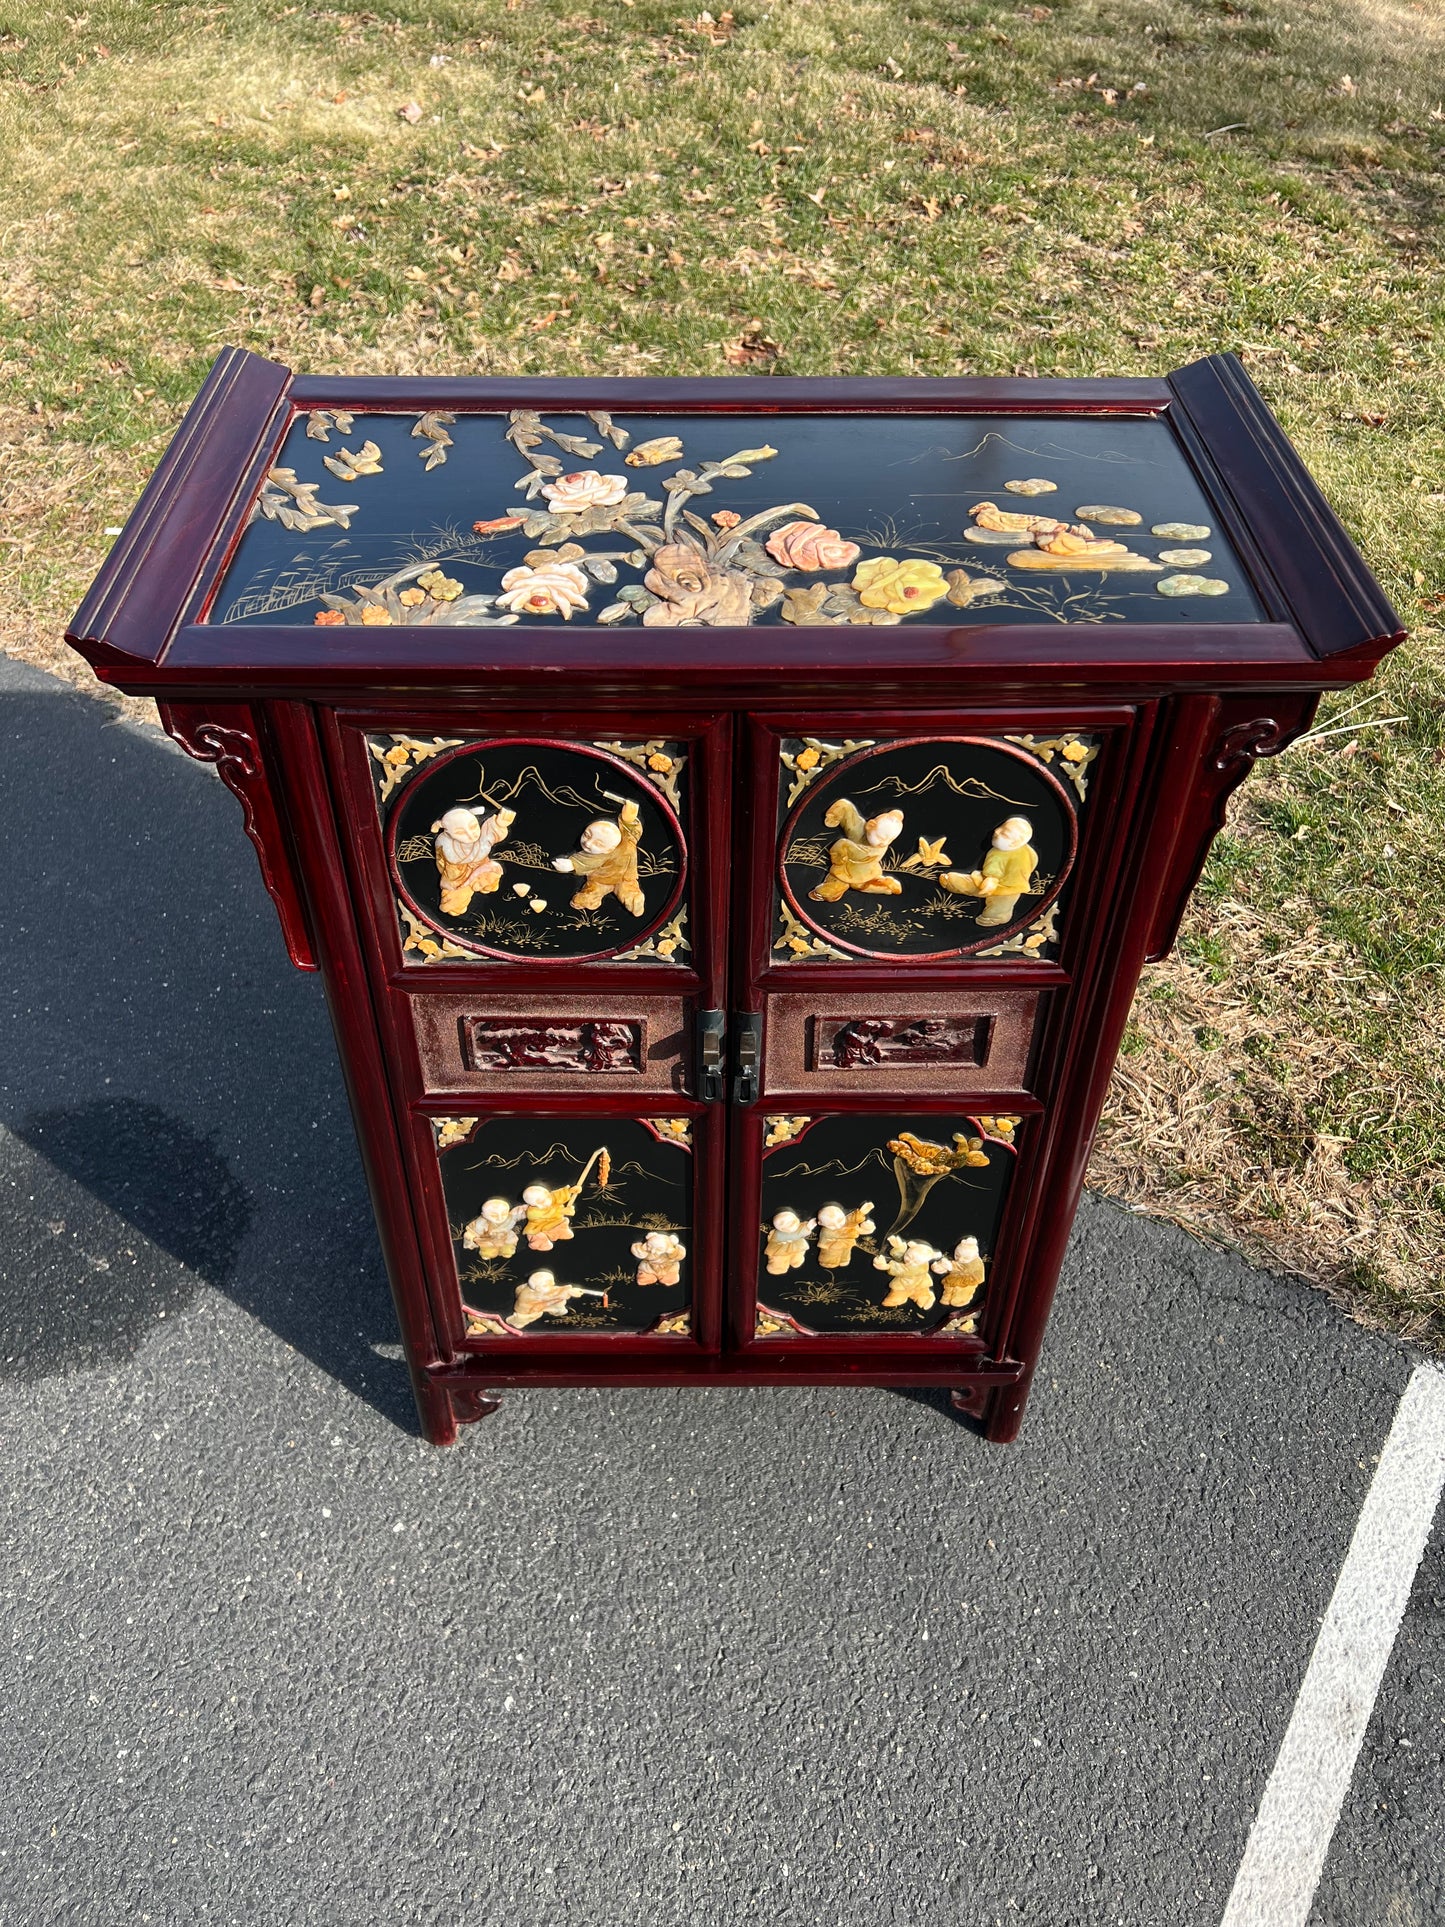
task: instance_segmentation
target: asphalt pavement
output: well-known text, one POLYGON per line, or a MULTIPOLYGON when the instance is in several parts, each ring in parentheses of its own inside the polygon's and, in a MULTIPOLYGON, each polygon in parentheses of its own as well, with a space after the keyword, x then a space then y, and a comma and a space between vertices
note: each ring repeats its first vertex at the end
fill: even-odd
MULTIPOLYGON (((522 1392, 448 1454, 420 1441, 319 984, 290 969, 232 798, 163 739, 39 673, 0 660, 0 813, 8 873, 0 1060, 0 1603, 8 1648, 0 1707, 0 1922, 5 1927, 210 1927, 768 1923, 770 1927, 1213 1927, 1218 1921, 1414 1355, 1349 1323, 1320 1296, 1094 1198, 1083 1207, 1022 1440, 997 1449, 952 1419, 940 1395, 853 1389, 522 1392)), ((1436 1521, 1310 1917, 1310 1927, 1424 1927, 1445 1917, 1445 1535, 1436 1521)))

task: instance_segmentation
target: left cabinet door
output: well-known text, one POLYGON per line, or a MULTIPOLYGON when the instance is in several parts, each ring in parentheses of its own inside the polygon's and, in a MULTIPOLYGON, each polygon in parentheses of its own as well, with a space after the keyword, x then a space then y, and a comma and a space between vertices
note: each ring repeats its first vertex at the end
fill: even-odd
POLYGON ((630 730, 598 715, 494 718, 444 709, 399 721, 373 714, 337 716, 330 736, 344 802, 343 839, 363 904, 363 926, 398 1110, 414 1221, 438 1334, 452 1356, 481 1352, 502 1371, 703 1370, 720 1336, 723 1153, 721 1078, 708 1075, 726 1007, 724 901, 728 864, 717 859, 730 786, 730 726, 726 718, 652 714, 630 730))

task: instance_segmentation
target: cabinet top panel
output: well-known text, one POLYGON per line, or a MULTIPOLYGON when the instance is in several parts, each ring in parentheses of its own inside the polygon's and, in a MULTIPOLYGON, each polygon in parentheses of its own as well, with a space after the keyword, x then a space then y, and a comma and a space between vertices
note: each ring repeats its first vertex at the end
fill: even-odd
POLYGON ((293 417, 210 609, 211 623, 336 627, 575 626, 852 628, 945 620, 952 625, 1261 622, 1268 616, 1166 418, 1103 415, 797 414, 311 409, 293 417))
POLYGON ((964 671, 974 689, 1165 687, 1278 682, 1358 681, 1402 635, 1396 615, 1238 361, 1214 356, 1161 379, 398 379, 301 376, 245 350, 223 350, 74 619, 67 637, 109 682, 140 691, 253 695, 525 690, 552 676, 611 704, 642 691, 747 700, 865 686, 877 693, 947 695, 964 671))

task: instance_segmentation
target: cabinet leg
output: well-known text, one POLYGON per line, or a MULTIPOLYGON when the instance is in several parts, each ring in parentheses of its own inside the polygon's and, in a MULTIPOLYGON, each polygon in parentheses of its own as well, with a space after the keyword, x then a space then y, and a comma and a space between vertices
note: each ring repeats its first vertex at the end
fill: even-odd
POLYGON ((959 1417, 973 1422, 971 1427, 992 1443, 1003 1444, 1013 1442, 1020 1431, 1031 1375, 1011 1384, 974 1384, 952 1389, 950 1393, 951 1408, 959 1417))
POLYGON ((982 1421, 986 1418, 989 1406, 997 1387, 985 1384, 953 1388, 950 1393, 950 1405, 955 1414, 982 1421))
POLYGON ((479 1389, 452 1386, 450 1393, 451 1404, 457 1424, 471 1424, 493 1415, 500 1409, 503 1400, 479 1389))

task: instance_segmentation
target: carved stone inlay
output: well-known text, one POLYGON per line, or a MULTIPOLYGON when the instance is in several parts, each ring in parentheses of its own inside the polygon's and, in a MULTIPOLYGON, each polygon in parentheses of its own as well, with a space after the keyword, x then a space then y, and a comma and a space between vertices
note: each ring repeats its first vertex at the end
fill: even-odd
POLYGON ((947 1018, 920 1016, 902 1018, 818 1016, 813 1018, 810 1070, 864 1069, 891 1064, 983 1065, 987 1060, 993 1018, 983 1015, 947 1018))
POLYGON ((463 1017, 460 1022, 463 1057, 469 1068, 477 1071, 562 1072, 585 1074, 641 1073, 645 1046, 645 1023, 640 1019, 561 1022, 538 1018, 463 1017))

